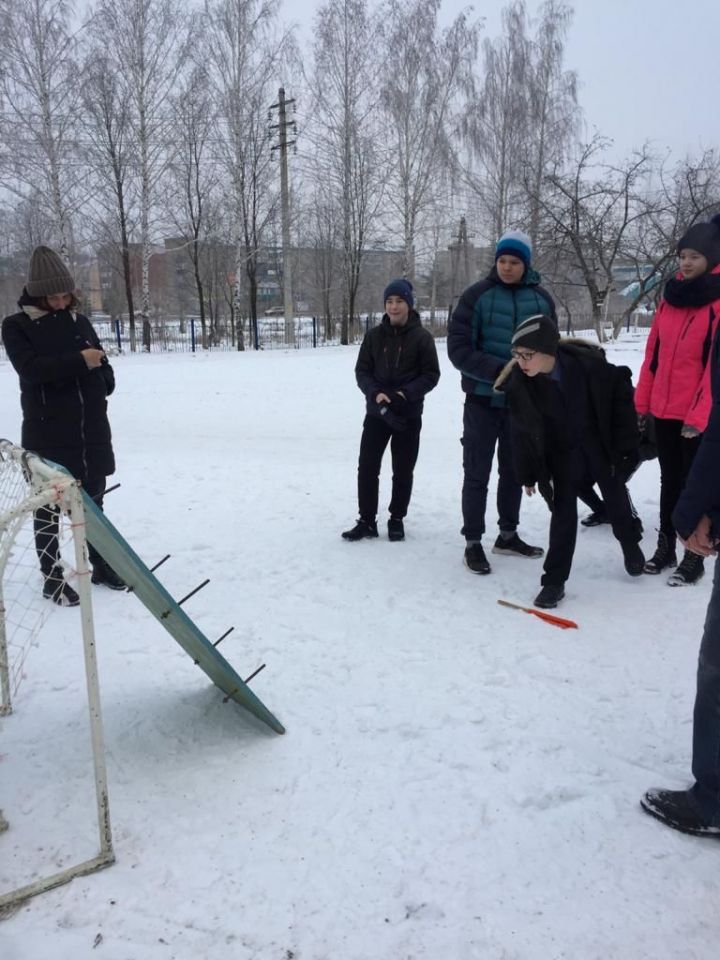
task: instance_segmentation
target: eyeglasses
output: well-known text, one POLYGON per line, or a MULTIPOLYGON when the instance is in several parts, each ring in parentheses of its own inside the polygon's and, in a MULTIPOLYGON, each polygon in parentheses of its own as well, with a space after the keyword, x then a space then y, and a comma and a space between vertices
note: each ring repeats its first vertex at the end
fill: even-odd
POLYGON ((536 355, 537 351, 525 351, 511 350, 511 356, 515 359, 525 362, 530 362, 533 358, 536 355))

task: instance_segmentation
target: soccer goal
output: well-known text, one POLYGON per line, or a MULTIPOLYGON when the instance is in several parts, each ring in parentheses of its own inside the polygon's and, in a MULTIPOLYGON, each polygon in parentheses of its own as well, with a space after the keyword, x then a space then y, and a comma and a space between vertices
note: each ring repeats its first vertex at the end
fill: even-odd
MULTIPOLYGON (((79 596, 77 631, 78 645, 82 637, 90 728, 90 735, 100 847, 98 856, 6 892, 0 892, 0 910, 9 907, 35 895, 102 868, 114 862, 110 822, 93 620, 83 502, 79 483, 66 473, 8 441, 0 440, 0 716, 16 715, 2 723, 22 723, 22 700, 20 689, 29 664, 40 664, 35 669, 42 670, 42 659, 32 657, 32 649, 42 645, 42 629, 48 618, 59 609, 42 595, 43 580, 40 570, 38 550, 52 551, 52 562, 61 564, 67 581, 79 596)), ((0 861, 4 859, 2 845, 11 843, 14 813, 3 796, 0 783, 0 818, 7 829, 0 829, 0 861)), ((76 617, 75 611, 64 611, 63 616, 76 617)))

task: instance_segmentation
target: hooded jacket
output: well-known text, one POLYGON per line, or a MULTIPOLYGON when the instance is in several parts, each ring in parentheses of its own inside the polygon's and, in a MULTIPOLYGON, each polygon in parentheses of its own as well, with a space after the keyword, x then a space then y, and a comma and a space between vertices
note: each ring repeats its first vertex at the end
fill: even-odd
POLYGON ((601 348, 580 340, 562 340, 557 351, 558 379, 542 374, 532 377, 525 375, 513 359, 503 371, 494 386, 506 394, 510 408, 514 463, 518 481, 524 486, 537 486, 548 503, 552 506, 552 477, 551 460, 557 463, 557 455, 571 457, 574 450, 581 448, 585 436, 591 432, 613 468, 627 475, 637 464, 640 439, 634 406, 631 373, 628 367, 609 364, 601 348))
POLYGON ((449 358, 462 375, 462 388, 468 395, 486 398, 494 406, 504 406, 504 395, 493 392, 493 383, 509 359, 511 339, 516 327, 524 320, 536 314, 544 314, 558 326, 554 303, 549 293, 541 287, 539 274, 528 266, 520 283, 509 286, 500 280, 494 265, 488 276, 464 291, 452 316, 448 331, 447 346, 449 358))
POLYGON ((115 388, 114 370, 106 360, 99 368, 89 369, 80 351, 89 347, 101 349, 100 342, 88 318, 67 309, 47 312, 39 308, 38 301, 24 293, 19 302, 22 311, 4 319, 2 326, 2 337, 8 357, 19 376, 23 417, 21 442, 24 447, 63 466, 79 480, 109 476, 115 469, 110 427, 107 416, 107 397, 115 388))
POLYGON ((387 315, 383 316, 381 323, 367 332, 361 345, 355 368, 356 379, 358 386, 365 396, 367 413, 378 415, 378 406, 375 399, 378 393, 392 393, 401 390, 405 397, 406 404, 401 401, 395 405, 401 408, 397 412, 406 418, 419 418, 422 414, 424 396, 436 386, 441 375, 434 338, 422 325, 419 315, 415 310, 411 310, 407 322, 402 326, 392 326, 387 315))
MULTIPOLYGON (((702 432, 706 429, 711 409, 710 358, 711 347, 720 316, 720 299, 712 300, 700 306, 674 306, 663 298, 654 316, 635 394, 635 404, 638 414, 645 415, 649 413, 658 418, 677 420, 702 432)), ((720 265, 709 274, 720 279, 720 265)), ((683 280, 683 285, 693 282, 683 280)))

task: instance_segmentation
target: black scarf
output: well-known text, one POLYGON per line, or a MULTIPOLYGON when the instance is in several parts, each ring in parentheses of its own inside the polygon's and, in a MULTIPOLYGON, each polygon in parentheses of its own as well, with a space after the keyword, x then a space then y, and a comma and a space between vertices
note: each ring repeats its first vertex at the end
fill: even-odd
POLYGON ((664 290, 664 298, 671 306, 680 308, 695 307, 702 307, 716 300, 720 300, 720 274, 716 273, 705 272, 699 276, 689 280, 674 278, 667 281, 664 290))

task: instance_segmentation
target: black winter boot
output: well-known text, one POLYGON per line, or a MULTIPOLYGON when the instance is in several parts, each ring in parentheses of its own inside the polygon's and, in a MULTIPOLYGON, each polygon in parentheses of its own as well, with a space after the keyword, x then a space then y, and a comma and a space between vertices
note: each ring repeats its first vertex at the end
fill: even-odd
POLYGON ((683 559, 677 568, 670 576, 667 581, 667 585, 674 586, 693 585, 699 581, 704 574, 704 558, 686 549, 683 559))
POLYGON ((638 543, 634 541, 621 543, 622 553, 623 551, 625 569, 630 576, 635 577, 643 575, 645 565, 645 557, 638 543))
POLYGON ((677 561, 675 546, 675 539, 674 534, 671 539, 668 535, 661 531, 658 536, 658 542, 656 550, 653 556, 645 563, 644 570, 645 574, 657 575, 667 568, 676 565, 677 561))
POLYGON ((580 521, 581 525, 588 527, 592 527, 610 523, 607 513, 598 511, 594 511, 580 521))
POLYGON ((564 598, 565 594, 563 585, 551 584, 544 585, 534 601, 535 606, 544 609, 552 609, 556 607, 560 601, 564 598))
POLYGON ((390 517, 387 524, 388 532, 388 540, 396 542, 404 540, 405 536, 403 520, 400 518, 390 517))
POLYGON ((702 817, 695 804, 691 791, 674 791, 655 788, 646 792, 640 802, 643 809, 649 814, 672 828, 685 833, 697 836, 720 838, 720 827, 709 822, 702 817))
POLYGON ((108 564, 101 558, 97 558, 93 564, 93 570, 90 581, 94 584, 103 584, 113 590, 122 590, 126 589, 126 584, 108 564))
POLYGON ((43 596, 58 605, 71 607, 78 606, 80 602, 77 592, 65 581, 63 571, 60 566, 53 566, 51 570, 46 574, 43 589, 43 596))
POLYGON ((348 541, 358 541, 367 538, 377 538, 378 534, 376 521, 368 521, 360 518, 353 528, 342 533, 342 538, 348 541))
POLYGON ((467 545, 464 554, 464 563, 471 572, 481 575, 486 575, 491 572, 491 568, 484 551, 483 546, 479 543, 471 543, 467 545))

